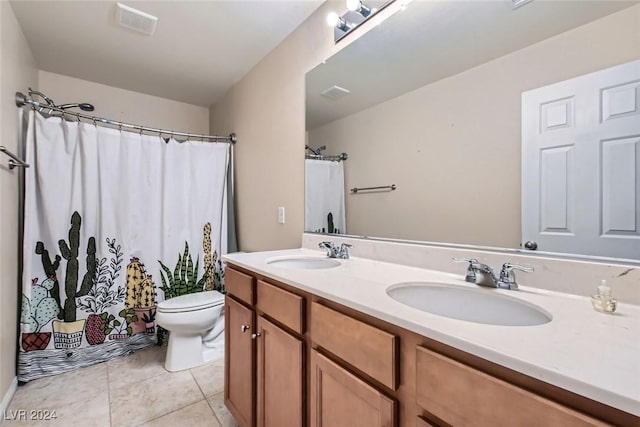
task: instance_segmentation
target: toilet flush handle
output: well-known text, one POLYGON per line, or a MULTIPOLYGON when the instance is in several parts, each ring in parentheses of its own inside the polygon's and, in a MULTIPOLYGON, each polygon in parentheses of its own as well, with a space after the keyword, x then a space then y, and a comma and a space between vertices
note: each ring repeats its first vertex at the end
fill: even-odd
POLYGON ((245 324, 241 325, 241 332, 243 333, 247 332, 250 328, 250 326, 248 325, 243 325, 245 324))

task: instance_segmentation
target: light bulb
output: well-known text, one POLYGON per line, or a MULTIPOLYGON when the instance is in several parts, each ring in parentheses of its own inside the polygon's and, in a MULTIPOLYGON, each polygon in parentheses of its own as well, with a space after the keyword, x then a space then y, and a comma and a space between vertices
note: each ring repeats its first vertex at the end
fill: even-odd
POLYGON ((347 0, 346 3, 348 10, 352 11, 356 11, 360 9, 361 7, 361 1, 359 0, 347 0))
POLYGON ((372 13, 372 9, 367 6, 360 0, 346 0, 346 4, 348 9, 351 11, 359 13, 359 14, 365 18, 366 18, 372 13))
POLYGON ((326 20, 327 24, 332 27, 334 27, 338 24, 340 20, 340 16, 335 12, 331 12, 327 15, 326 20))

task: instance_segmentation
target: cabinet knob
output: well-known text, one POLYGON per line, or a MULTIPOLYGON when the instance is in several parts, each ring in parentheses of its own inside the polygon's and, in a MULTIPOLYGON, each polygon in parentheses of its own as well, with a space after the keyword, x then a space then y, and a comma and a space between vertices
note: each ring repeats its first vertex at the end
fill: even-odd
POLYGON ((254 340, 261 336, 261 333, 260 332, 256 332, 256 333, 251 334, 251 339, 255 339, 254 340))
POLYGON ((241 332, 244 333, 251 328, 250 327, 249 325, 243 325, 245 324, 241 325, 241 332))

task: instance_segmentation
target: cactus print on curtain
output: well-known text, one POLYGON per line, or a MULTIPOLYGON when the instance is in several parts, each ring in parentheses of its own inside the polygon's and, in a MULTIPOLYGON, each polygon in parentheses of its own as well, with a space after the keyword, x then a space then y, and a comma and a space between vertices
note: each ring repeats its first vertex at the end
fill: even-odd
POLYGON ((155 317, 157 304, 165 298, 211 289, 223 290, 223 273, 219 255, 226 252, 226 182, 230 151, 228 145, 188 141, 184 143, 82 123, 64 121, 59 118, 46 118, 31 110, 26 140, 26 157, 33 166, 25 171, 25 220, 23 281, 20 323, 18 380, 25 381, 104 361, 157 343, 155 317))

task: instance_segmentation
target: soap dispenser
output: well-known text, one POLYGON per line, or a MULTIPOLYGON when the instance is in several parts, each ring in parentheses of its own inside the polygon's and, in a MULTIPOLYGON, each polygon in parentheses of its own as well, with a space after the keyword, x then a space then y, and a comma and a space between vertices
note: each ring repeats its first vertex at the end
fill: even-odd
POLYGON ((613 313, 616 309, 616 301, 611 295, 611 288, 607 284, 607 280, 602 280, 601 285, 597 287, 597 293, 591 296, 591 301, 594 309, 600 312, 607 313, 613 313))

